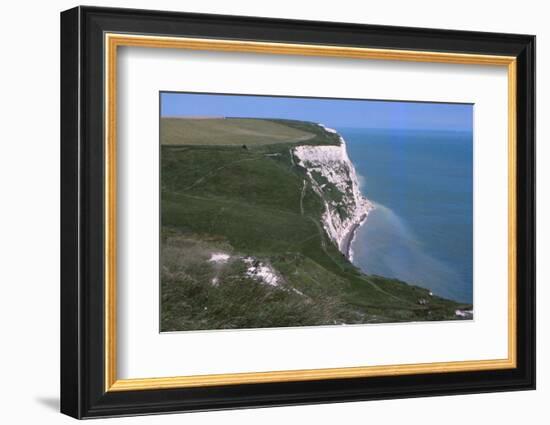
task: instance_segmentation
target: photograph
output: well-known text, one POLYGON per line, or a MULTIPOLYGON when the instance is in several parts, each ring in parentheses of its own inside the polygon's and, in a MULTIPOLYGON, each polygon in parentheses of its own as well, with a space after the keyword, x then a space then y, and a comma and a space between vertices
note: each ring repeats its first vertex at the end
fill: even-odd
POLYGON ((321 326, 335 326, 436 321, 474 320, 473 279, 473 104, 373 99, 357 99, 160 91, 159 96, 160 194, 160 332, 321 326))

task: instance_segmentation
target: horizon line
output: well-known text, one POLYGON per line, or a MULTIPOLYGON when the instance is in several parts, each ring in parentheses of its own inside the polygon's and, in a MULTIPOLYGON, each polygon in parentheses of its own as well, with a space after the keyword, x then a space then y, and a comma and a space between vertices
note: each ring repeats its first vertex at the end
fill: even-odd
MULTIPOLYGON (((160 114, 159 118, 176 119, 194 119, 198 120, 231 119, 246 119, 269 120, 277 120, 298 121, 324 125, 324 123, 310 120, 275 117, 262 117, 240 116, 207 115, 164 115, 160 114)), ((404 130, 427 131, 438 131, 461 132, 473 132, 473 129, 454 129, 456 128, 448 129, 435 128, 421 127, 374 127, 370 126, 368 127, 344 125, 343 126, 332 124, 329 125, 346 129, 359 129, 382 130, 404 130)))

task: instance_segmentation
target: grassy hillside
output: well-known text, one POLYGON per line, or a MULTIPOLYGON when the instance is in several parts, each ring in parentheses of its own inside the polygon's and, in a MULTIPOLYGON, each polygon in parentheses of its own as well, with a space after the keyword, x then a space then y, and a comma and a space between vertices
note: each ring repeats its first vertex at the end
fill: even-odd
POLYGON ((162 217, 161 258, 161 327, 162 331, 344 324, 426 320, 456 319, 455 309, 471 307, 430 295, 427 290, 392 279, 364 275, 345 258, 324 232, 320 217, 324 209, 321 200, 308 184, 305 170, 296 164, 290 150, 298 144, 337 144, 338 136, 327 133, 312 123, 282 120, 224 119, 163 119, 161 125, 161 213, 162 217), (267 265, 276 272, 278 285, 269 285, 247 274, 247 261, 267 265), (211 261, 215 253, 227 256, 225 261, 211 261))

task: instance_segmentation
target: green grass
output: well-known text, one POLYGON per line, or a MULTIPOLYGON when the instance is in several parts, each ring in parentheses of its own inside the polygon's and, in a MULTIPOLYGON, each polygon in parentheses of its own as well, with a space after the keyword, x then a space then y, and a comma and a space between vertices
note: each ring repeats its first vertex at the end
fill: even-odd
MULTIPOLYGON (((161 259, 161 327, 163 331, 324 325, 429 320, 456 319, 454 309, 471 307, 430 295, 428 290, 391 279, 363 274, 345 258, 327 236, 321 225, 322 201, 308 183, 304 191, 305 170, 293 163, 289 150, 298 143, 331 144, 339 143, 338 136, 327 133, 312 123, 283 120, 252 120, 238 120, 238 127, 245 121, 248 129, 268 133, 263 140, 259 135, 244 148, 233 128, 225 130, 218 125, 216 129, 220 134, 226 131, 227 138, 215 136, 209 145, 200 144, 175 145, 161 140, 161 210, 162 230, 161 259), (275 269, 280 277, 280 286, 271 286, 247 276, 243 257, 252 256, 275 269), (227 263, 219 264, 208 261, 212 253, 222 252, 231 256, 227 263), (312 136, 306 141, 296 141, 296 134, 308 134, 312 136), (273 143, 273 135, 283 136, 293 139, 273 143), (231 143, 214 143, 222 139, 231 143)), ((207 121, 224 121, 224 126, 229 120, 187 120, 185 127, 193 127, 198 141, 208 133, 207 121)), ((326 194, 338 200, 338 193, 326 194)))

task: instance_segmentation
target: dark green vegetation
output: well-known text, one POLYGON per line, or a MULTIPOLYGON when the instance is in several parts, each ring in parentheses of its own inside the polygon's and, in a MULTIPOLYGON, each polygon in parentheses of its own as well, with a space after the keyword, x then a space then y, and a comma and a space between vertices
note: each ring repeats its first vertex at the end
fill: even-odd
POLYGON ((304 169, 296 164, 290 150, 298 144, 338 144, 338 136, 326 132, 313 123, 282 120, 226 119, 169 119, 169 124, 163 119, 161 125, 161 217, 161 331, 325 325, 456 319, 455 309, 472 307, 430 295, 428 290, 391 279, 363 274, 342 255, 323 229, 321 218, 324 208, 320 198, 312 189, 304 169), (271 284, 248 273, 247 257, 256 266, 266 265, 276 276, 276 284, 271 284), (224 261, 212 261, 212 254, 225 254, 224 261), (209 145, 194 141, 210 140, 209 145), (210 128, 215 136, 209 139, 210 128))

